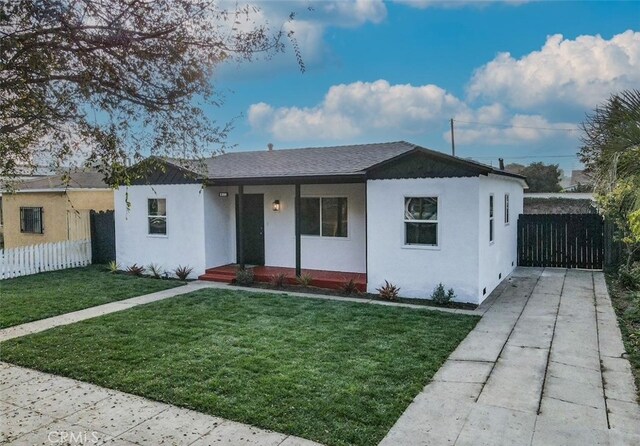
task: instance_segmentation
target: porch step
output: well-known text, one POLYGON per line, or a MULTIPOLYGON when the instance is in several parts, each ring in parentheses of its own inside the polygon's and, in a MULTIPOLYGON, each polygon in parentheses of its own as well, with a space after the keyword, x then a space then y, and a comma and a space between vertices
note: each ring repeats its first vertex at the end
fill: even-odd
POLYGON ((227 284, 233 283, 235 279, 235 275, 231 275, 224 273, 218 273, 204 272, 206 273, 198 277, 199 280, 210 281, 224 283, 229 283, 227 284))

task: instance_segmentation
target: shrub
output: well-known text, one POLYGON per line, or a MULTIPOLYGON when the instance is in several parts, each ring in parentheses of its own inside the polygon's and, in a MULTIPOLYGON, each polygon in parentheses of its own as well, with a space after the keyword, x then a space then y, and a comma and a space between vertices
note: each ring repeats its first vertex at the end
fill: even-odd
POLYGON ((254 274, 252 269, 237 269, 236 276, 235 280, 236 284, 244 286, 252 285, 254 281, 254 274))
POLYGON ((271 276, 270 280, 270 284, 275 287, 281 288, 285 285, 286 279, 287 279, 285 274, 283 273, 278 273, 280 274, 275 274, 271 276))
POLYGON ((107 267, 108 271, 114 274, 118 272, 120 270, 120 266, 114 259, 107 264, 107 267))
POLYGON ((636 262, 629 266, 621 266, 618 271, 618 281, 621 286, 630 290, 636 290, 640 289, 640 262, 636 262))
POLYGON ((343 293, 347 295, 355 294, 359 294, 359 289, 358 291, 357 285, 354 279, 352 278, 347 282, 343 283, 340 288, 343 293))
POLYGON ((385 285, 381 287, 376 289, 379 293, 379 297, 386 300, 396 300, 398 297, 400 288, 392 284, 385 280, 385 285))
POLYGON ((134 263, 134 264, 128 267, 127 269, 127 273, 134 276, 138 276, 138 277, 143 275, 145 271, 145 268, 134 263))
POLYGON ((445 306, 449 305, 451 301, 455 298, 455 294, 452 288, 445 292, 445 289, 442 283, 439 284, 434 290, 431 296, 431 299, 435 304, 445 306))
POLYGON ((161 278, 162 272, 162 270, 158 264, 152 263, 147 266, 147 270, 150 272, 153 277, 157 279, 161 278))
POLYGON ((313 278, 310 274, 306 273, 304 273, 297 277, 297 280, 296 278, 298 284, 304 287, 306 287, 310 286, 313 280, 313 278))
POLYGON ((192 267, 179 265, 174 271, 175 275, 181 280, 186 280, 191 273, 193 269, 192 267))

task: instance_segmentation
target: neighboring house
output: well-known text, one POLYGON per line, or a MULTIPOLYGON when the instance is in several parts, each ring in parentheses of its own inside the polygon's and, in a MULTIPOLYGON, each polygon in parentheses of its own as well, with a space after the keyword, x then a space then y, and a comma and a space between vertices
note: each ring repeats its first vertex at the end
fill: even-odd
POLYGON ((205 173, 197 164, 191 167, 185 162, 167 159, 165 168, 150 172, 141 183, 116 191, 115 211, 117 260, 123 265, 156 263, 169 270, 181 265, 193 266, 195 277, 204 274, 206 269, 230 264, 263 265, 289 268, 298 275, 302 270, 329 271, 366 275, 366 289, 372 293, 387 280, 400 287, 402 297, 427 298, 440 282, 454 289, 459 301, 480 303, 516 266, 517 219, 522 210, 525 178, 480 164, 422 148, 406 142, 394 142, 334 147, 228 153, 206 160, 205 173))
POLYGON ((567 192, 578 191, 582 192, 586 190, 590 190, 593 186, 593 180, 592 175, 585 170, 572 170, 569 184, 562 189, 567 192))
POLYGON ((16 171, 16 176, 8 180, 7 177, 0 177, 0 249, 3 249, 4 245, 4 229, 2 211, 2 200, 3 194, 2 189, 6 180, 12 183, 18 183, 24 181, 45 177, 54 174, 50 168, 43 166, 28 167, 24 166, 17 166, 16 171))
POLYGON ((114 210, 113 190, 102 181, 102 175, 95 172, 72 172, 67 182, 61 175, 50 176, 20 183, 12 193, 4 193, 1 204, 4 234, 4 247, 8 248, 68 240, 80 240, 90 238, 90 210, 100 211, 114 210))

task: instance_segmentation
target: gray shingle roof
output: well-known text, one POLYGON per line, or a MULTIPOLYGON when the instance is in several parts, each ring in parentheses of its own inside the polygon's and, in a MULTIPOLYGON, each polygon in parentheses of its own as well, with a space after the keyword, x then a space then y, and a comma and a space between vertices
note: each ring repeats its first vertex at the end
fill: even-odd
POLYGON ((23 182, 18 185, 16 189, 22 191, 33 190, 58 189, 97 188, 110 188, 103 180, 103 174, 96 172, 87 172, 77 171, 75 172, 70 172, 68 180, 64 180, 63 175, 55 175, 23 182))
POLYGON ((212 180, 263 179, 305 177, 340 177, 364 175, 373 167, 412 151, 418 150, 446 163, 465 166, 481 173, 493 173, 521 178, 520 176, 495 169, 490 166, 423 148, 405 141, 337 146, 253 151, 228 153, 203 160, 195 161, 172 159, 166 159, 169 163, 197 174, 201 178, 212 180))
POLYGON ((268 150, 253 152, 239 152, 229 153, 212 158, 206 160, 208 179, 225 178, 272 177, 294 176, 339 175, 360 173, 377 164, 412 150, 415 146, 406 142, 399 142, 296 149, 268 150))

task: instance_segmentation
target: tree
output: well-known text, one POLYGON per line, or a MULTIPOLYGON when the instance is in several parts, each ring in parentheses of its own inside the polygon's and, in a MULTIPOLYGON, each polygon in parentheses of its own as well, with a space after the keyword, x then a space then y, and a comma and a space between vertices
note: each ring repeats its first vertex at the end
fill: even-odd
POLYGON ((145 155, 169 155, 196 158, 222 148, 229 128, 228 124, 219 125, 204 113, 203 105, 220 103, 222 99, 211 80, 216 67, 227 60, 248 61, 259 55, 269 56, 284 49, 283 37, 291 39, 300 67, 305 70, 292 33, 272 28, 261 20, 260 10, 252 6, 226 9, 209 0, 11 0, 0 4, 0 177, 13 176, 18 165, 32 165, 44 152, 57 166, 82 153, 93 166, 104 172, 107 180, 114 185, 126 180, 128 170, 123 168, 127 158, 137 161, 145 155))
POLYGON ((627 267, 634 261, 636 253, 640 251, 640 90, 627 90, 614 95, 588 115, 582 125, 583 132, 582 139, 583 144, 579 153, 580 158, 594 178, 594 190, 601 209, 606 218, 610 218, 616 225, 618 238, 625 243, 627 254, 627 267))
POLYGON ((505 170, 525 176, 529 187, 528 192, 560 192, 562 189, 560 183, 563 173, 558 164, 548 165, 541 162, 536 162, 526 166, 514 163, 505 166, 505 170))

